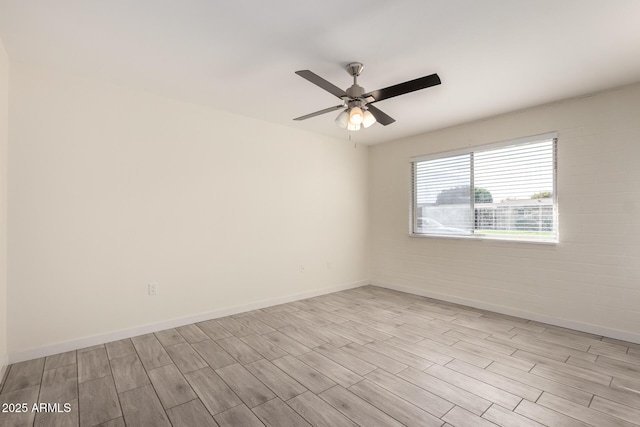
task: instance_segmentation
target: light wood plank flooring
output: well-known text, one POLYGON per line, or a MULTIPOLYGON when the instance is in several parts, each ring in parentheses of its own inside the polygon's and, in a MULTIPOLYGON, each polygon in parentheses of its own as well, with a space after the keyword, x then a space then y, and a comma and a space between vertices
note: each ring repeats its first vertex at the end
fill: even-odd
POLYGON ((640 426, 640 345, 588 334, 372 286, 368 286, 195 324, 11 365, 2 387, 0 404, 27 404, 27 413, 0 413, 0 426, 263 426, 509 426, 640 426), (59 403, 61 412, 32 412, 34 402, 59 403))

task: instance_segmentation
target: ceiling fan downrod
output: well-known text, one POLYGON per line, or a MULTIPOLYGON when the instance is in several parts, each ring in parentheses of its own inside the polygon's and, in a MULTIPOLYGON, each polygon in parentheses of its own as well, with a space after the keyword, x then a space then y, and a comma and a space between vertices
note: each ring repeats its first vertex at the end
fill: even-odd
POLYGON ((361 98, 364 93, 364 88, 357 84, 357 78, 362 72, 364 68, 363 64, 358 62, 349 63, 346 67, 346 71, 353 77, 353 85, 346 90, 347 95, 351 98, 361 98))

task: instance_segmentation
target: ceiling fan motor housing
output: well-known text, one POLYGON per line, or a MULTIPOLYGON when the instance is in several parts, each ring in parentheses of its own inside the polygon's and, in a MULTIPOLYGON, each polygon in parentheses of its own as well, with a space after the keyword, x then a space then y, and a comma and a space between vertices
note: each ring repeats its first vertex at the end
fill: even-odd
POLYGON ((353 85, 346 90, 347 95, 351 98, 362 98, 362 97, 364 93, 364 88, 354 83, 353 85))

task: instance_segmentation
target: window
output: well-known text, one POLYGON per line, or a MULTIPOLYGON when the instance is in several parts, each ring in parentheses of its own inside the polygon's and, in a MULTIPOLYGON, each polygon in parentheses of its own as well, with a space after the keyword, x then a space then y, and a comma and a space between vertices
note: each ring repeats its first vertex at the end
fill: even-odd
POLYGON ((556 133, 531 137, 459 151, 411 159, 413 184, 412 235, 462 236, 511 240, 557 242, 556 167, 556 133))

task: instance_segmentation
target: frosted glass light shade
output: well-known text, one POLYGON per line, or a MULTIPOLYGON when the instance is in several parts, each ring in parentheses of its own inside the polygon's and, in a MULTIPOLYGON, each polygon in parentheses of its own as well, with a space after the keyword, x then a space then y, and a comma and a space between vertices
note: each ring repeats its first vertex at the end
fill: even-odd
POLYGON ((354 107, 350 109, 349 117, 349 121, 350 123, 355 125, 359 125, 362 123, 363 119, 363 114, 362 110, 358 107, 354 107))
POLYGON ((364 110, 362 125, 365 129, 376 123, 376 119, 375 117, 370 111, 366 110, 365 112, 364 110))
POLYGON ((335 120, 336 124, 342 128, 346 128, 348 124, 349 120, 349 114, 348 109, 346 109, 340 113, 335 120))

